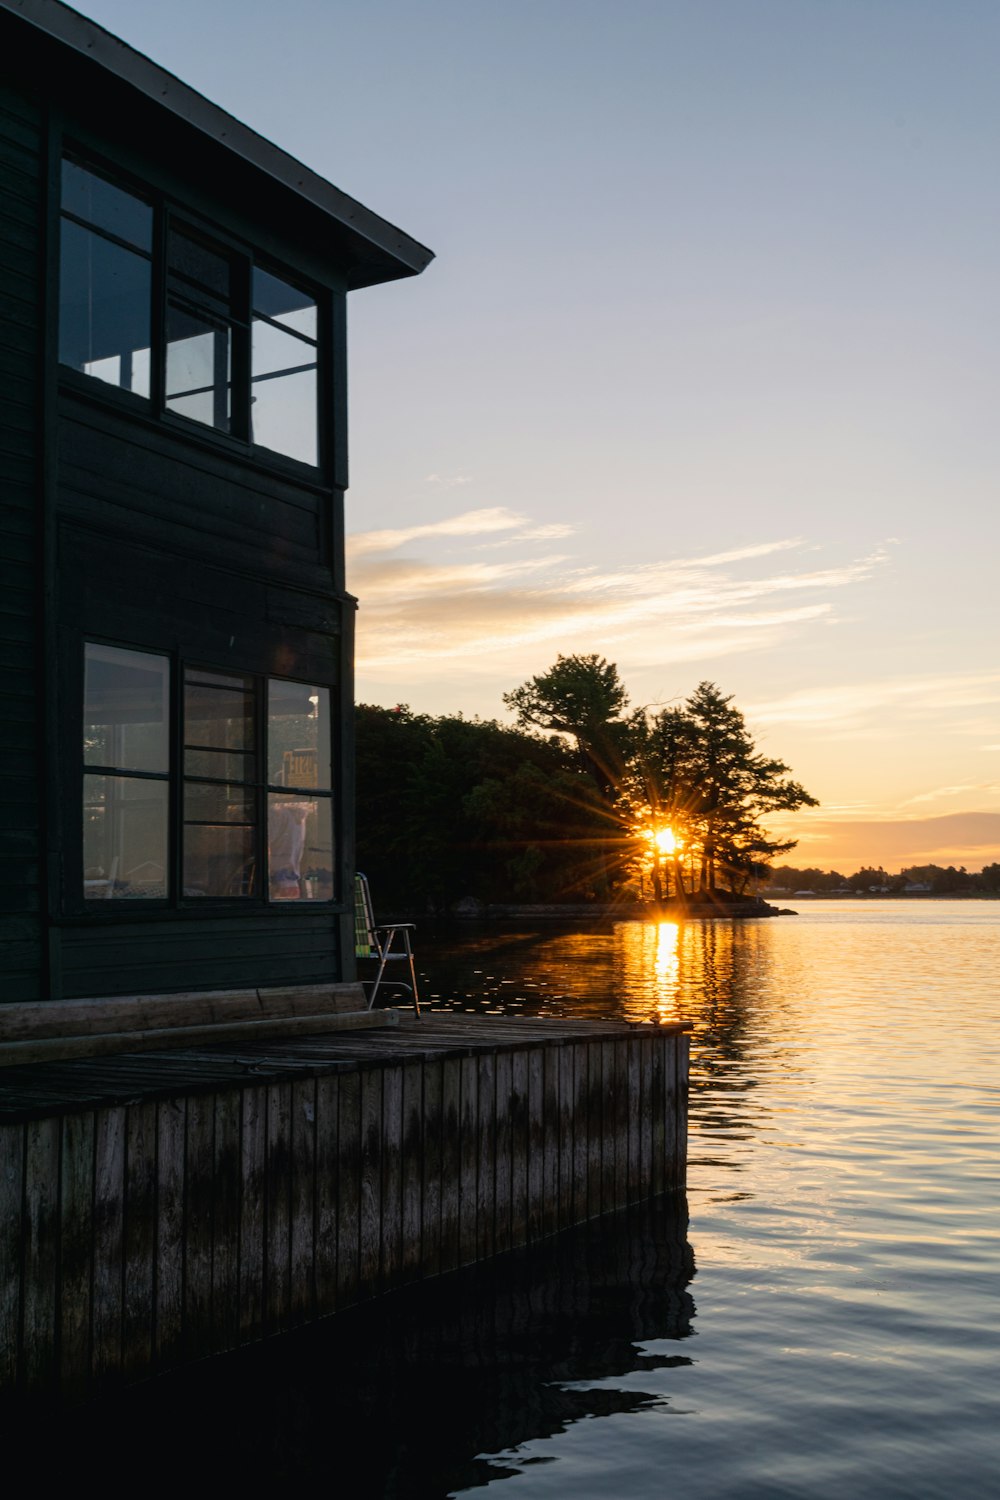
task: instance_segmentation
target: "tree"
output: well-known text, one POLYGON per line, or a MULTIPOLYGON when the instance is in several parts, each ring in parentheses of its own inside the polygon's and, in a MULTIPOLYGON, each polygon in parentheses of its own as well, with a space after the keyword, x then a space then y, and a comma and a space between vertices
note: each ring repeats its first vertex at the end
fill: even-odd
POLYGON ((621 805, 637 841, 639 863, 649 870, 655 900, 668 894, 671 877, 675 896, 684 896, 683 861, 685 849, 691 847, 693 832, 692 810, 697 796, 693 772, 696 753, 693 723, 683 709, 667 707, 651 715, 639 709, 630 720, 630 745, 629 772, 622 790, 621 805))
POLYGON ((506 706, 514 711, 519 728, 532 727, 573 737, 583 765, 606 802, 614 802, 625 766, 628 727, 622 716, 629 700, 616 666, 595 655, 559 656, 552 668, 502 696, 506 706))
POLYGON ((763 824, 768 815, 817 804, 780 761, 758 753, 741 712, 712 682, 703 681, 682 706, 625 713, 629 700, 615 665, 595 655, 560 657, 552 668, 503 696, 521 726, 572 736, 583 766, 609 812, 608 846, 617 845, 621 861, 648 872, 655 897, 684 894, 683 859, 697 860, 691 887, 713 894, 723 885, 740 894, 756 872, 795 846, 795 840, 773 840, 763 824))
POLYGON ((629 700, 616 666, 595 654, 559 656, 553 667, 502 696, 506 706, 514 711, 519 728, 534 728, 570 737, 574 741, 581 768, 590 780, 605 809, 606 822, 604 848, 595 853, 592 882, 597 893, 605 896, 619 881, 626 837, 623 833, 617 803, 628 760, 630 725, 622 716, 629 700), (620 856, 612 860, 613 850, 620 856))
POLYGON ((579 768, 575 752, 557 737, 542 738, 489 721, 415 715, 403 704, 392 710, 359 704, 355 718, 357 746, 357 863, 371 877, 380 909, 446 909, 461 897, 474 896, 485 901, 578 899, 595 888, 595 864, 599 871, 606 814, 591 783, 579 768))
POLYGON ((777 841, 769 837, 762 821, 768 814, 816 805, 816 800, 789 776, 785 763, 758 753, 741 712, 733 706, 733 695, 724 696, 715 684, 704 680, 680 709, 666 709, 648 719, 639 752, 647 803, 653 817, 667 819, 676 835, 698 859, 697 888, 704 893, 716 893, 722 880, 734 893, 742 893, 756 869, 795 846, 795 840, 777 841))

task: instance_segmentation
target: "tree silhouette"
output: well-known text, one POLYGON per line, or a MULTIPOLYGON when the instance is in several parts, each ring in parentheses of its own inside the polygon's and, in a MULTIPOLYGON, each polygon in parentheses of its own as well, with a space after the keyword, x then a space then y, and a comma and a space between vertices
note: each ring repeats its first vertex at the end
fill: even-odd
POLYGON ((493 902, 606 899, 638 872, 649 873, 655 899, 689 894, 743 893, 753 874, 795 845, 769 837, 765 824, 769 815, 816 803, 781 763, 758 752, 741 713, 713 682, 702 682, 682 706, 628 711, 628 696, 615 665, 594 654, 559 657, 553 667, 503 696, 518 718, 516 729, 490 721, 413 714, 405 704, 392 710, 361 705, 356 711, 358 861, 377 885, 381 905, 445 909, 466 895, 493 902))
POLYGON ((629 701, 616 666, 595 655, 558 656, 555 666, 502 696, 506 706, 515 712, 518 726, 566 734, 574 739, 581 761, 603 799, 611 804, 617 795, 627 758, 629 726, 621 717, 629 701))

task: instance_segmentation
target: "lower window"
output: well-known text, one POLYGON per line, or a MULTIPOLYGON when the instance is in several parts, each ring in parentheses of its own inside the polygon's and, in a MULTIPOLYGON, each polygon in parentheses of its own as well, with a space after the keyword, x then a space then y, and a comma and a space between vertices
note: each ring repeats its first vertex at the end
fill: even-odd
POLYGON ((85 900, 158 900, 331 901, 335 896, 329 687, 184 665, 175 699, 168 656, 90 642, 85 647, 83 894, 85 900))

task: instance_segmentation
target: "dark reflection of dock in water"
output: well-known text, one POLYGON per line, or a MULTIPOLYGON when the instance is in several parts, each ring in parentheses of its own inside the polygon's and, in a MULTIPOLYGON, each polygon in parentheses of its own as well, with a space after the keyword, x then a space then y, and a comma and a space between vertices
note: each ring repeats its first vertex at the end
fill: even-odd
POLYGON ((158 1483, 210 1485, 342 1476, 352 1497, 436 1497, 516 1471, 518 1445, 557 1433, 578 1420, 640 1410, 662 1399, 640 1390, 615 1388, 613 1380, 642 1371, 690 1363, 685 1354, 644 1353, 645 1341, 683 1340, 690 1334, 694 1305, 687 1287, 694 1272, 684 1196, 673 1195, 574 1228, 537 1246, 407 1290, 265 1343, 191 1367, 60 1419, 60 1448, 78 1468, 89 1457, 135 1473, 154 1463, 158 1483), (490 1463, 482 1454, 507 1455, 490 1463))

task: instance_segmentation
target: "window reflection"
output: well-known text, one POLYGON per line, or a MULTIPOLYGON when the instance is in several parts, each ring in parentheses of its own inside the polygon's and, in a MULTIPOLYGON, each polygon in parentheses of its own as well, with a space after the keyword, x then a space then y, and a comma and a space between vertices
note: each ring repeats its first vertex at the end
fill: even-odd
POLYGON ((85 646, 83 749, 84 772, 83 893, 86 900, 156 898, 168 895, 169 660, 159 655, 90 643, 85 646))
POLYGON ((82 733, 84 898, 88 900, 169 897, 171 805, 181 824, 180 893, 183 898, 331 901, 335 898, 330 689, 278 678, 264 678, 188 667, 183 674, 180 766, 172 754, 170 661, 165 655, 87 642, 82 733), (176 802, 171 799, 171 762, 181 774, 176 802))
POLYGON ((315 296, 282 276, 254 265, 252 251, 219 243, 169 209, 163 214, 165 235, 155 237, 152 205, 70 159, 62 163, 59 361, 95 379, 149 399, 153 387, 167 412, 315 468, 319 463, 319 312, 315 296), (151 349, 153 303, 166 309, 154 354, 151 349))
POLYGON ((317 395, 317 311, 315 301, 308 294, 260 268, 255 268, 253 278, 251 433, 253 442, 311 465, 318 464, 317 395))
POLYGON ((253 897, 257 887, 256 849, 255 734, 254 683, 252 677, 190 670, 185 675, 184 702, 184 799, 183 888, 185 897, 253 897))
POLYGON ((332 900, 334 895, 330 712, 330 694, 327 688, 271 678, 268 687, 268 785, 269 896, 271 900, 332 900))
POLYGON ((84 899, 149 899, 167 896, 168 835, 168 785, 164 782, 126 777, 89 774, 85 777, 84 827, 84 899))
POLYGON ((104 382, 148 398, 150 390, 152 207, 71 161, 62 162, 59 353, 60 362, 104 382))
POLYGON ((202 315, 172 303, 167 310, 166 405, 169 410, 221 431, 229 431, 231 412, 231 332, 229 328, 202 315))
POLYGON ((332 810, 330 798, 306 798, 298 795, 268 793, 269 893, 271 900, 309 900, 328 901, 333 898, 333 859, 332 810))

